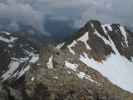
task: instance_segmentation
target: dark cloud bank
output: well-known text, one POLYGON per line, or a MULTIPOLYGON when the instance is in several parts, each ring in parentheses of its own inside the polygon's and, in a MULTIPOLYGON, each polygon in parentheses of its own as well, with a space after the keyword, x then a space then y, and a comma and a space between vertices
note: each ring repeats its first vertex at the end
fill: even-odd
POLYGON ((90 19, 96 19, 100 20, 105 23, 120 23, 124 25, 127 25, 131 27, 133 26, 133 20, 132 22, 133 14, 133 10, 132 12, 133 5, 133 1, 131 0, 0 0, 0 29, 3 30, 13 31, 17 31, 21 30, 22 26, 24 27, 28 27, 28 31, 32 33, 38 32, 46 35, 51 34, 57 34, 58 37, 60 35, 62 30, 64 30, 64 34, 66 32, 71 32, 80 27, 84 24, 90 19), (61 31, 59 31, 59 30, 61 26, 61 31))

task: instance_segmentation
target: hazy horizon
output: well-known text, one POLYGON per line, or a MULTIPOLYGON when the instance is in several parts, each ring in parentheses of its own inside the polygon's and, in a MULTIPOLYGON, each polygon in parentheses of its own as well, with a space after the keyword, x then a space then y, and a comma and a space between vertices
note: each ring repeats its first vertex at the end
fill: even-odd
MULTIPOLYGON (((77 0, 37 0, 0 0, 0 27, 1 31, 3 29, 16 31, 20 30, 21 26, 29 26, 33 28, 39 32, 43 34, 54 34, 49 31, 50 29, 45 26, 47 26, 51 27, 51 31, 55 29, 57 24, 62 22, 62 24, 66 24, 68 25, 64 25, 64 31, 72 32, 74 30, 72 29, 77 29, 85 24, 88 20, 92 19, 96 19, 99 20, 104 23, 119 23, 123 25, 126 25, 130 27, 133 27, 132 18, 133 16, 132 11, 133 5, 133 1, 129 0, 99 0, 78 0, 78 3, 77 0), (52 26, 46 24, 51 23, 51 21, 55 21, 58 23, 54 24, 50 25, 52 26), (70 30, 67 27, 71 27, 70 30), (49 19, 49 23, 47 19, 49 19), (66 30, 65 29, 66 26, 66 30)), ((34 33, 34 30, 30 29, 29 30, 29 31, 34 33)))

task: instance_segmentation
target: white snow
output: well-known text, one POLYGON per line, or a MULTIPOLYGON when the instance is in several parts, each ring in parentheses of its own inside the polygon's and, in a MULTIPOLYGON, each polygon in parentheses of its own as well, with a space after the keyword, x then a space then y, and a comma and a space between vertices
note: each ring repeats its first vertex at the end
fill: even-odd
POLYGON ((91 49, 87 42, 89 40, 89 36, 87 31, 83 36, 82 36, 77 40, 83 42, 88 50, 90 50, 91 49))
POLYGON ((33 56, 32 54, 32 57, 30 61, 30 63, 36 63, 38 61, 39 57, 39 55, 38 54, 34 54, 33 56))
POLYGON ((0 40, 7 43, 11 43, 15 41, 17 38, 13 37, 10 38, 12 39, 3 38, 5 37, 0 37, 0 40))
POLYGON ((96 29, 94 33, 95 34, 103 40, 106 45, 108 45, 113 49, 116 54, 119 54, 119 52, 116 47, 113 41, 107 33, 107 35, 109 39, 110 40, 108 40, 102 36, 101 37, 100 33, 96 32, 98 31, 96 29))
POLYGON ((120 54, 114 55, 112 54, 107 60, 102 63, 99 63, 93 59, 89 58, 85 52, 83 55, 80 55, 80 61, 81 61, 89 67, 91 67, 96 70, 103 74, 106 77, 113 83, 120 87, 121 87, 121 88, 133 93, 133 77, 132 79, 133 73, 133 62, 128 61, 127 59, 122 56, 118 55, 120 54))
POLYGON ((32 63, 36 63, 38 61, 39 57, 39 55, 37 54, 32 53, 34 52, 30 52, 26 51, 27 54, 28 52, 29 56, 25 58, 18 58, 20 59, 15 58, 11 58, 12 61, 10 63, 8 67, 10 69, 7 71, 1 76, 3 80, 4 81, 10 78, 15 77, 19 78, 25 74, 30 68, 30 64, 32 63), (29 64, 19 71, 17 71, 17 67, 18 68, 21 66, 19 65, 26 62, 29 61, 29 64), (31 56, 31 60, 30 58, 31 56))
MULTIPOLYGON (((125 41, 127 48, 128 46, 127 33, 124 27, 122 26, 120 26, 120 29, 122 36, 123 34, 124 40, 125 41)), ((106 25, 102 25, 102 27, 105 33, 107 34, 108 33, 105 27, 107 27, 111 32, 112 30, 112 28, 110 24, 104 24, 106 25)), ((122 43, 122 45, 123 45, 123 44, 122 43)))
POLYGON ((52 77, 55 79, 59 79, 59 77, 57 76, 52 77))
POLYGON ((25 61, 29 60, 29 57, 24 57, 26 58, 20 58, 21 61, 25 61))
POLYGON ((33 77, 32 76, 31 81, 34 81, 35 79, 35 77, 33 77))
POLYGON ((32 52, 30 52, 26 50, 25 51, 29 56, 30 57, 31 57, 30 61, 28 62, 32 63, 36 63, 39 59, 39 54, 36 54, 32 52))
POLYGON ((11 36, 10 41, 11 42, 13 42, 19 38, 11 36))
POLYGON ((108 40, 99 33, 97 32, 99 31, 95 30, 94 33, 95 34, 104 41, 105 44, 110 45, 110 41, 108 40))
MULTIPOLYGON (((107 33, 105 27, 108 27, 109 30, 112 31, 112 26, 111 28, 110 24, 106 24, 101 26, 105 28, 103 28, 104 30, 106 35, 108 36, 109 40, 108 40, 99 33, 98 32, 95 28, 94 34, 95 34, 104 41, 105 44, 110 46, 114 51, 116 54, 120 54, 119 53, 113 41, 109 35, 107 33)), ((93 25, 93 24, 92 23, 92 25, 93 25)))
POLYGON ((7 35, 11 35, 11 33, 4 31, 1 32, 4 33, 7 35))
POLYGON ((53 56, 49 57, 49 59, 47 63, 47 67, 50 69, 51 69, 55 68, 53 66, 53 56))
POLYGON ((125 42, 127 47, 128 47, 128 42, 127 37, 127 33, 124 27, 122 26, 120 26, 120 28, 121 32, 124 37, 125 42))
POLYGON ((106 26, 109 31, 113 31, 113 30, 110 24, 105 24, 101 26, 105 27, 103 28, 106 33, 105 28, 106 26))
POLYGON ((40 66, 41 64, 42 63, 37 63, 37 66, 40 66))
POLYGON ((77 74, 79 78, 84 79, 84 78, 87 79, 89 78, 87 76, 84 72, 80 72, 77 74))
POLYGON ((71 54, 75 55, 75 52, 72 48, 73 46, 74 48, 78 41, 79 41, 83 42, 88 50, 91 50, 91 48, 87 42, 89 40, 89 36, 87 31, 86 33, 76 40, 75 40, 69 45, 66 47, 69 49, 70 53, 73 53, 71 54))
POLYGON ((58 50, 62 48, 63 47, 65 43, 63 43, 65 42, 61 43, 56 46, 56 50, 57 48, 58 50))
POLYGON ((17 77, 18 80, 22 76, 30 69, 30 65, 28 65, 24 68, 19 71, 17 71, 17 68, 19 68, 20 67, 20 64, 24 63, 26 61, 21 59, 12 58, 12 60, 9 65, 8 68, 10 69, 7 71, 1 76, 4 82, 6 80, 13 77, 17 77), (16 72, 15 71, 16 71, 16 72), (14 73, 15 72, 15 73, 14 73))
POLYGON ((65 66, 70 69, 74 71, 76 71, 78 67, 78 65, 77 64, 73 64, 67 61, 65 61, 65 66))
POLYGON ((82 79, 86 79, 92 82, 97 83, 96 81, 91 78, 92 77, 88 75, 83 72, 79 72, 78 74, 77 72, 77 76, 82 79))
POLYGON ((4 73, 1 77, 2 77, 3 81, 9 79, 7 78, 11 78, 10 77, 17 68, 19 67, 20 63, 16 61, 11 61, 8 67, 10 69, 8 71, 4 73))
POLYGON ((105 25, 101 25, 102 28, 105 34, 107 34, 108 33, 105 27, 105 25))
POLYGON ((30 69, 30 65, 27 66, 18 73, 17 72, 18 76, 17 79, 18 77, 18 79, 22 76, 30 69))
POLYGON ((73 53, 71 54, 75 55, 75 51, 71 48, 73 47, 78 43, 74 40, 71 44, 66 47, 69 49, 70 53, 73 53))
POLYGON ((8 45, 9 48, 13 48, 13 45, 11 44, 8 45))

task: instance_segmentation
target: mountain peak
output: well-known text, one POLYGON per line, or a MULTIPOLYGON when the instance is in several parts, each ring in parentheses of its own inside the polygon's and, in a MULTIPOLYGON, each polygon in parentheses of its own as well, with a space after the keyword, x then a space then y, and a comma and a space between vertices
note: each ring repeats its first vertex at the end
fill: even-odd
POLYGON ((126 79, 132 74, 133 58, 133 37, 132 32, 123 26, 122 26, 118 24, 102 24, 98 21, 90 21, 76 33, 75 32, 74 37, 68 45, 67 43, 67 46, 68 52, 80 59, 80 61, 81 61, 89 67, 91 67, 100 72, 115 84, 127 90, 132 91, 133 89, 133 88, 131 85, 133 82, 131 78, 126 79), (118 72, 121 75, 117 76, 118 72), (130 84, 129 86, 126 84, 130 84), (119 83, 118 81, 119 79, 119 83))
MULTIPOLYGON (((117 54, 121 55, 125 57, 129 60, 132 60, 133 53, 131 52, 132 50, 133 45, 132 41, 133 35, 132 37, 132 32, 128 31, 125 27, 120 25, 121 24, 101 24, 99 21, 95 20, 90 20, 89 22, 76 33, 74 34, 74 38, 72 40, 74 44, 75 45, 76 45, 76 41, 78 42, 87 41, 82 44, 87 46, 86 48, 90 47, 91 48, 90 51, 93 56, 94 59, 96 60, 100 59, 102 60, 106 59, 106 57, 113 53, 113 54, 117 54), (82 39, 82 40, 80 39, 81 37, 82 39), (85 39, 87 40, 84 40, 85 39)), ((72 51, 70 48, 69 49, 72 51)))

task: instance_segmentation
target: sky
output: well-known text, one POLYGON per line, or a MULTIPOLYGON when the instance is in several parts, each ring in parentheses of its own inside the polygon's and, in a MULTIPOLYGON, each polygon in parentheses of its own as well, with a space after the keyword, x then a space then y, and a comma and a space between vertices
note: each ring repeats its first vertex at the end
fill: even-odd
MULTIPOLYGON (((22 25, 25 26, 29 26, 42 33, 46 35, 50 34, 52 33, 48 32, 45 26, 46 22, 47 19, 63 21, 68 21, 69 23, 73 27, 79 28, 84 25, 87 21, 91 19, 95 19, 99 20, 104 23, 118 23, 132 27, 133 27, 133 20, 132 22, 133 14, 133 1, 131 0, 0 0, 0 29, 3 29, 12 30, 16 31, 20 29, 22 25)), ((34 32, 32 29, 29 31, 34 32)))

